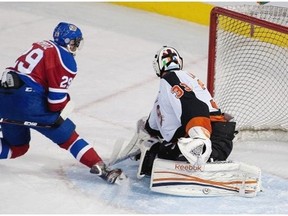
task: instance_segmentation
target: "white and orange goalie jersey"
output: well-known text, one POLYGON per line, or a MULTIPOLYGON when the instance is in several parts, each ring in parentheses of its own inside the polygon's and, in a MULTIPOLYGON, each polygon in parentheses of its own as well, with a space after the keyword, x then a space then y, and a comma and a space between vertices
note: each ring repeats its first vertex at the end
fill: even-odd
POLYGON ((148 120, 149 126, 153 131, 159 131, 163 137, 168 142, 175 140, 180 137, 184 137, 187 131, 194 126, 200 126, 205 128, 211 132, 210 113, 215 112, 219 112, 219 110, 211 95, 203 83, 195 76, 189 72, 180 70, 181 71, 167 73, 160 81, 160 85, 159 92, 148 120))

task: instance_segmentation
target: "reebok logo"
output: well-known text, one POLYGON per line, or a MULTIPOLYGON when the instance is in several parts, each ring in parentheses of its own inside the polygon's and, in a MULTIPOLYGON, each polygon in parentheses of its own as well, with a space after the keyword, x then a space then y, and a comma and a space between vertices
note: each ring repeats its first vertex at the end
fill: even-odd
POLYGON ((202 171, 201 168, 203 167, 199 166, 195 166, 190 164, 185 165, 183 164, 175 164, 175 170, 186 171, 190 172, 193 171, 202 171))

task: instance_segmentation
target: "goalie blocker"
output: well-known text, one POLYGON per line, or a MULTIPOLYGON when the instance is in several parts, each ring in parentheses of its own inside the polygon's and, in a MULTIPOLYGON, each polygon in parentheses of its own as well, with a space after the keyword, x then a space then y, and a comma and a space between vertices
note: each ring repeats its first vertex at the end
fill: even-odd
POLYGON ((151 177, 150 188, 152 191, 166 194, 175 195, 195 197, 216 196, 232 196, 255 197, 261 190, 261 170, 257 167, 240 162, 236 162, 228 161, 208 163, 202 166, 193 166, 187 162, 166 160, 157 158, 154 162, 151 177))

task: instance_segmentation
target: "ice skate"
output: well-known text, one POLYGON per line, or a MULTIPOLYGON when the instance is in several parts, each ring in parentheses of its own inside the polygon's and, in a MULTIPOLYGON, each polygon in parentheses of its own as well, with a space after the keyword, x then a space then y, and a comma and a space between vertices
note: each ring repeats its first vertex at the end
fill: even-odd
POLYGON ((111 184, 122 184, 127 178, 127 176, 123 173, 121 169, 115 168, 117 169, 109 169, 103 162, 99 162, 93 166, 92 167, 90 171, 90 173, 96 174, 97 175, 105 181, 111 184))

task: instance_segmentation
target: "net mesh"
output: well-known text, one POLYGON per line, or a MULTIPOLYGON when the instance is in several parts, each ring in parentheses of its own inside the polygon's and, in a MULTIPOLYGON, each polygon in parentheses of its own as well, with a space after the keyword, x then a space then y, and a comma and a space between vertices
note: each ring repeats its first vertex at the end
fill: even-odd
MULTIPOLYGON (((237 130, 258 130, 275 129, 288 130, 288 63, 288 35, 279 31, 260 26, 256 24, 250 24, 249 21, 242 21, 223 15, 219 15, 217 19, 216 47, 214 86, 214 97, 222 111, 232 115, 237 123, 237 130)), ((273 23, 288 26, 288 9, 274 6, 258 6, 245 5, 241 6, 227 7, 227 9, 273 23)))

